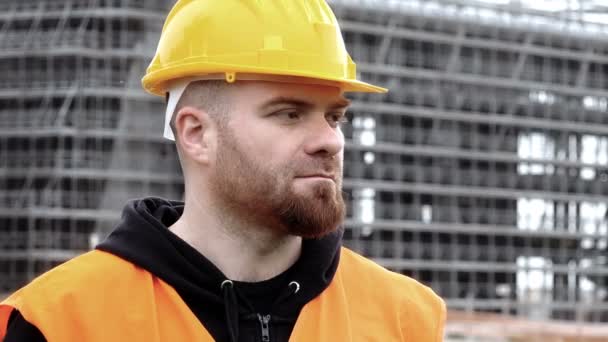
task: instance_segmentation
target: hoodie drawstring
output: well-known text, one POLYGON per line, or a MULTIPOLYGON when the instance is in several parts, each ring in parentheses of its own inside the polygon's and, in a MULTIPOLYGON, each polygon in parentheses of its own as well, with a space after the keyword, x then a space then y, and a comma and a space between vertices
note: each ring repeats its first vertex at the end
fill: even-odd
POLYGON ((225 314, 229 337, 231 342, 238 342, 239 330, 239 323, 238 325, 239 317, 239 309, 237 297, 234 288, 234 283, 230 280, 224 280, 221 284, 221 288, 223 293, 225 314))
POLYGON ((292 295, 293 295, 299 292, 300 288, 300 284, 299 283, 295 281, 291 281, 288 285, 288 290, 284 291, 277 297, 272 306, 273 307, 280 303, 292 295))

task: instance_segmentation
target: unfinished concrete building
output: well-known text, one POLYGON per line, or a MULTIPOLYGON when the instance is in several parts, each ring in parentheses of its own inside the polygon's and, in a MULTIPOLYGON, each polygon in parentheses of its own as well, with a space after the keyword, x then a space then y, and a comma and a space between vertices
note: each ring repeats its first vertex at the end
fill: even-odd
POLYGON ((348 221, 347 244, 392 269, 408 274, 431 286, 443 296, 451 309, 507 313, 542 319, 607 321, 606 288, 606 212, 608 196, 608 26, 590 23, 592 13, 606 10, 590 2, 551 2, 564 7, 551 12, 530 8, 533 2, 513 1, 501 5, 478 1, 335 1, 334 6, 341 20, 344 37, 363 78, 379 83, 391 89, 387 96, 357 95, 351 125, 346 133, 349 139, 345 163, 346 187, 351 193, 352 215, 348 221))
MULTIPOLYGON (((563 1, 569 6, 551 11, 530 8, 525 1, 495 2, 448 0, 330 0, 342 24, 344 38, 363 79, 392 89, 388 95, 354 95, 350 124, 346 125, 345 185, 349 206, 345 243, 393 270, 413 276, 437 290, 452 309, 506 313, 541 319, 563 319, 581 321, 608 321, 607 287, 608 125, 608 27, 590 22, 589 15, 606 10, 591 1, 563 1)), ((143 93, 138 82, 153 53, 166 11, 172 1, 113 0, 0 1, 0 188, 0 291, 8 292, 44 270, 91 247, 115 223, 125 199, 150 195, 180 198, 182 184, 173 146, 161 138, 163 103, 143 93)))
POLYGON ((161 138, 163 103, 141 91, 140 79, 154 51, 166 12, 172 1, 166 0, 24 0, 20 1, 0 1, 0 133, 0 293, 10 291, 45 270, 91 248, 115 223, 126 200, 147 193, 176 198, 181 196, 181 179, 174 148, 161 138))

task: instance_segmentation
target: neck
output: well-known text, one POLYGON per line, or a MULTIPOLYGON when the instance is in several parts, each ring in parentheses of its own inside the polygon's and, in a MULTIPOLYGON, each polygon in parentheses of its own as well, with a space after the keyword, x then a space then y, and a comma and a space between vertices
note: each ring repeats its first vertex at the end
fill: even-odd
POLYGON ((251 222, 245 222, 229 215, 224 211, 220 211, 203 204, 211 202, 196 201, 196 197, 190 196, 192 200, 186 201, 183 214, 178 221, 169 228, 174 233, 197 250, 208 259, 226 275, 229 279, 237 281, 256 282, 266 280, 276 276, 285 271, 296 262, 300 255, 302 243, 301 237, 276 232, 266 227, 257 226, 251 222))

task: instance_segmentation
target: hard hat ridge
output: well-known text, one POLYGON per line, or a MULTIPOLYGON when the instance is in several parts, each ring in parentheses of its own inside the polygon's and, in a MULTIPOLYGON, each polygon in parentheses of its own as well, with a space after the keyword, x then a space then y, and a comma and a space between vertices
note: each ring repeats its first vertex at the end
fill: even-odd
POLYGON ((179 0, 170 12, 165 22, 156 53, 142 81, 144 89, 153 94, 164 96, 173 83, 181 79, 216 74, 225 74, 227 82, 238 80, 240 74, 256 75, 288 76, 306 78, 320 82, 338 84, 345 92, 385 92, 386 89, 356 80, 356 66, 346 50, 337 20, 331 9, 324 0, 275 0, 271 1, 253 0, 179 0))

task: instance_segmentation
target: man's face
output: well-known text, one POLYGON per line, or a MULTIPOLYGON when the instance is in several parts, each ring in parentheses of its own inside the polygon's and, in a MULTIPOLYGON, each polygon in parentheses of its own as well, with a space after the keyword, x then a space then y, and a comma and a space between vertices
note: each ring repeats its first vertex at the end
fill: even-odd
POLYGON ((218 133, 217 158, 211 174, 211 190, 223 207, 251 222, 290 234, 309 238, 320 237, 336 229, 345 217, 345 207, 341 192, 344 137, 340 128, 348 103, 342 96, 340 89, 327 86, 245 81, 239 83, 231 93, 232 102, 228 122, 219 125, 218 133))

